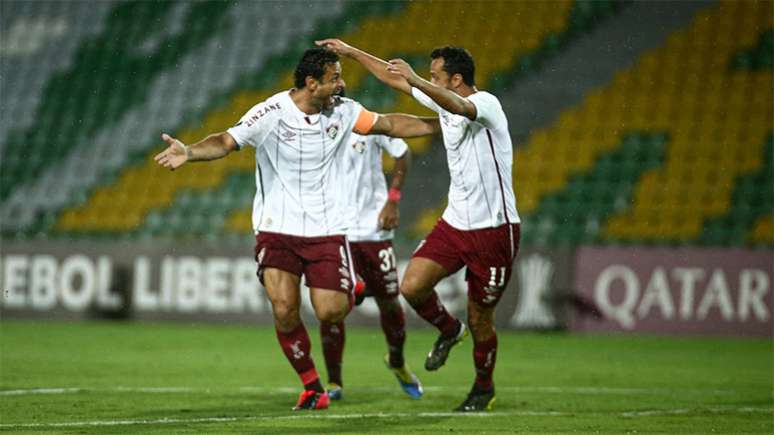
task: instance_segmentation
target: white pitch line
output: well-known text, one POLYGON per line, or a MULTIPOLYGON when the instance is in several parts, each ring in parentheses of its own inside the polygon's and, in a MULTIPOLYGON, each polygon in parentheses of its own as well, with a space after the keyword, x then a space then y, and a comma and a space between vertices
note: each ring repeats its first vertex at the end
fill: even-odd
POLYGON ((84 390, 80 388, 37 388, 35 389, 27 389, 5 390, 0 391, 0 395, 5 396, 23 395, 36 394, 61 394, 76 393, 84 390))
POLYGON ((681 415, 688 414, 692 412, 700 412, 705 411, 713 413, 733 412, 748 413, 774 413, 774 408, 770 407, 711 407, 703 409, 699 408, 693 409, 681 408, 666 410, 629 411, 618 414, 623 417, 642 417, 666 415, 681 415))
MULTIPOLYGON (((601 387, 569 387, 538 386, 534 387, 497 387, 497 391, 506 391, 520 393, 540 393, 563 394, 616 395, 624 395, 639 394, 658 395, 680 393, 700 393, 733 394, 739 392, 735 390, 717 390, 686 388, 674 389, 652 388, 601 387)), ((425 391, 469 390, 468 386, 460 387, 438 387, 431 386, 425 387, 425 391)))
POLYGON ((237 389, 242 392, 257 393, 299 393, 299 387, 270 387, 248 386, 244 386, 237 389))
MULTIPOLYGON (((136 387, 119 386, 115 387, 79 387, 0 390, 0 396, 10 396, 44 394, 66 394, 90 392, 127 392, 168 394, 173 393, 198 393, 207 394, 215 392, 221 392, 236 391, 252 393, 296 393, 299 389, 295 387, 270 387, 248 386, 220 389, 201 388, 191 387, 136 387)), ((607 387, 561 387, 546 386, 542 387, 498 387, 498 391, 518 393, 578 394, 599 395, 629 395, 636 394, 659 395, 680 393, 725 394, 735 394, 740 392, 736 390, 680 389, 617 388, 607 387)), ((425 391, 430 392, 459 391, 466 391, 470 388, 466 386, 425 386, 425 391)), ((350 387, 348 391, 388 392, 397 390, 392 387, 350 387)))
POLYGON ((0 424, 0 428, 52 428, 75 427, 95 427, 141 425, 189 424, 196 423, 225 423, 270 420, 305 420, 309 419, 328 420, 336 420, 378 418, 384 419, 403 418, 433 418, 444 417, 467 418, 489 418, 513 416, 552 416, 556 417, 586 415, 606 417, 616 416, 621 417, 647 417, 665 415, 687 414, 691 412, 705 412, 720 413, 733 412, 756 413, 774 413, 774 408, 768 407, 729 407, 725 408, 711 407, 709 408, 652 410, 602 413, 596 412, 587 413, 546 411, 524 411, 477 413, 431 412, 409 413, 365 413, 343 414, 305 413, 294 415, 267 415, 236 417, 209 417, 184 419, 176 418, 165 418, 150 420, 143 419, 133 420, 105 420, 70 422, 38 423, 0 424))
POLYGON ((190 387, 117 387, 113 390, 121 392, 131 392, 154 393, 183 393, 198 392, 209 393, 211 389, 197 389, 190 387))

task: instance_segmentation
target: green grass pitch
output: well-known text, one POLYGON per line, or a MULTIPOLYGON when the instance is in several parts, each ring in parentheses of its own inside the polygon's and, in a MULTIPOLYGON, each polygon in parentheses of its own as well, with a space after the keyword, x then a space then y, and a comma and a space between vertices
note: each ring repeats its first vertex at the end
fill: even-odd
MULTIPOLYGON (((344 363, 345 398, 326 411, 290 412, 300 390, 298 379, 281 353, 272 328, 241 325, 99 322, 76 323, 4 320, 0 323, 0 431, 11 433, 431 433, 769 433, 774 432, 773 355, 771 339, 747 339, 586 336, 500 332, 496 373, 497 399, 493 413, 462 415, 449 412, 463 399, 473 379, 471 338, 453 350, 447 365, 434 374, 423 371, 423 360, 436 335, 431 329, 409 329, 406 355, 426 387, 425 396, 416 402, 404 395, 382 362, 385 345, 380 329, 349 328, 344 363)), ((317 326, 308 325, 318 368, 325 379, 317 326)))

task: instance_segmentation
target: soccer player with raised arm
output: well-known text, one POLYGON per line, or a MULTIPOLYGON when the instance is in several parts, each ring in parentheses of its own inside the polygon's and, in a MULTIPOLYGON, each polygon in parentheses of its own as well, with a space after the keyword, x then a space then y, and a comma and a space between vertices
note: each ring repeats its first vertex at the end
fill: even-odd
POLYGON ((434 229, 422 242, 411 259, 400 286, 401 292, 418 315, 438 328, 440 335, 426 359, 425 369, 436 370, 444 364, 452 347, 468 335, 464 323, 450 315, 437 296, 434 287, 442 279, 465 267, 468 286, 468 320, 474 341, 473 355, 476 377, 468 397, 454 410, 465 412, 490 410, 495 399, 493 376, 496 358, 497 338, 493 322, 495 308, 511 276, 512 265, 518 251, 520 224, 512 184, 513 151, 506 117, 499 101, 493 94, 477 90, 474 79, 474 61, 469 52, 461 47, 444 46, 431 52, 430 81, 420 78, 405 61, 398 59, 387 62, 336 39, 326 39, 316 43, 358 61, 380 80, 392 87, 413 96, 418 102, 439 114, 451 180, 447 207, 434 229))
MULTIPOLYGON (((362 278, 366 289, 362 296, 373 296, 379 309, 380 323, 387 342, 388 352, 385 356, 385 365, 395 376, 404 392, 414 399, 421 398, 423 391, 421 383, 405 362, 403 352, 405 340, 405 314, 399 300, 399 287, 396 261, 392 241, 399 219, 398 203, 401 197, 401 190, 409 165, 409 148, 403 140, 380 135, 364 136, 353 133, 348 148, 349 166, 346 172, 351 175, 352 224, 347 232, 355 269, 362 278), (388 191, 382 165, 383 150, 395 160, 388 191)), ((327 389, 331 400, 340 400, 343 394, 342 361, 345 339, 345 325, 343 320, 337 323, 320 322, 321 339, 329 381, 327 389)))
POLYGON ((160 165, 173 170, 188 162, 219 159, 245 146, 256 148, 256 185, 252 221, 256 236, 255 257, 258 264, 258 275, 271 302, 276 332, 281 348, 305 387, 294 409, 326 409, 330 399, 322 386, 311 355, 309 337, 300 317, 300 279, 303 274, 310 289, 310 297, 317 319, 334 323, 343 320, 353 305, 355 273, 346 235, 351 176, 344 172, 351 133, 382 134, 399 137, 412 137, 434 133, 438 128, 438 123, 403 114, 380 115, 369 111, 351 99, 335 97, 342 87, 340 59, 333 51, 315 47, 304 53, 294 72, 294 88, 276 94, 251 108, 235 126, 223 132, 213 134, 194 144, 186 145, 166 134, 161 135, 168 147, 154 158, 160 165))

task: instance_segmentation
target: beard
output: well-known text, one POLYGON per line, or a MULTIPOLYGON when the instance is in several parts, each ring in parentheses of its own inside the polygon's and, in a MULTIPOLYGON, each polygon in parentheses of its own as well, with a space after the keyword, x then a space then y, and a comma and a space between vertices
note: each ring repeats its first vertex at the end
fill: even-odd
POLYGON ((323 100, 321 105, 323 110, 327 110, 333 107, 334 103, 335 95, 332 95, 323 100))

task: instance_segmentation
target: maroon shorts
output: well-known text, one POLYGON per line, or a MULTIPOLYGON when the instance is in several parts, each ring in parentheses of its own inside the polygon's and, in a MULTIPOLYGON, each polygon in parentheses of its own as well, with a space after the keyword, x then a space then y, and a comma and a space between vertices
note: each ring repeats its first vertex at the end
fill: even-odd
POLYGON ((350 246, 356 271, 365 282, 367 295, 382 298, 396 298, 399 293, 396 259, 391 241, 376 241, 374 242, 351 242, 350 246))
POLYGON ((420 245, 413 256, 427 258, 441 265, 451 274, 467 265, 466 278, 468 285, 468 297, 480 305, 491 307, 497 304, 510 279, 513 261, 518 253, 520 230, 520 224, 504 224, 498 227, 466 231, 455 229, 441 218, 432 231, 420 245))
POLYGON ((354 287, 354 270, 348 243, 344 236, 303 237, 267 232, 261 232, 256 236, 255 257, 258 267, 258 276, 263 284, 263 271, 267 268, 276 268, 296 275, 305 277, 307 286, 312 287, 340 291, 345 293, 352 294, 354 287))

